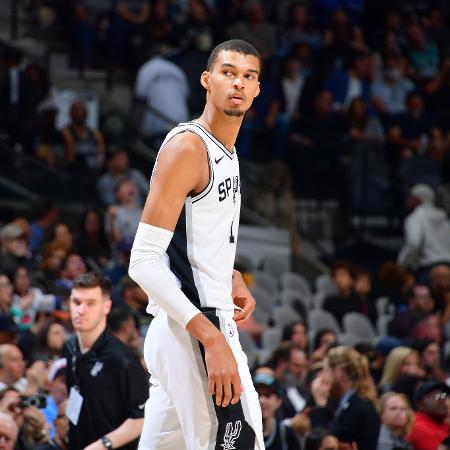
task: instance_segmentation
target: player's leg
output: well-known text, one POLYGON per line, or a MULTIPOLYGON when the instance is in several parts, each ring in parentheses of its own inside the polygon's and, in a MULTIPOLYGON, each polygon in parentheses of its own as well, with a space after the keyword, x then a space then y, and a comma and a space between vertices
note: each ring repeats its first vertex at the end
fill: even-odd
POLYGON ((218 315, 220 324, 220 328, 232 350, 237 362, 241 381, 244 391, 238 404, 242 410, 245 421, 251 429, 254 436, 254 450, 264 450, 264 442, 262 430, 262 417, 258 395, 254 387, 249 368, 247 357, 242 348, 240 343, 236 324, 232 318, 232 312, 219 312, 218 315))
MULTIPOLYGON (((184 441, 182 446, 174 446, 170 449, 205 450, 211 450, 215 448, 214 444, 217 427, 217 422, 212 399, 208 392, 207 376, 199 346, 198 341, 190 335, 188 331, 161 311, 152 323, 146 338, 144 352, 150 372, 158 377, 159 387, 156 405, 161 401, 165 405, 169 405, 173 408, 165 410, 167 419, 159 422, 157 417, 148 420, 144 425, 146 434, 152 438, 141 438, 140 450, 162 450, 167 448, 161 446, 149 447, 144 443, 144 439, 155 443, 162 430, 173 433, 178 432, 182 433, 184 441), (167 429, 168 423, 174 429, 167 429)), ((152 393, 151 391, 149 403, 150 416, 159 414, 159 411, 152 408, 152 393)))
POLYGON ((149 397, 145 406, 145 415, 143 429, 141 435, 138 450, 172 450, 174 449, 187 450, 175 406, 162 387, 160 382, 154 370, 161 370, 160 364, 152 359, 151 355, 157 352, 157 348, 161 343, 161 332, 164 331, 161 323, 161 318, 156 317, 152 322, 148 330, 144 346, 144 355, 146 363, 151 375, 150 380, 151 387, 149 397))
MULTIPOLYGON (((144 351, 148 367, 158 378, 161 390, 165 395, 165 399, 175 408, 184 439, 185 447, 172 447, 193 450, 226 450, 234 448, 238 450, 264 450, 262 436, 262 422, 258 398, 253 386, 247 364, 247 359, 241 348, 238 338, 236 326, 228 312, 226 323, 223 317, 218 317, 215 312, 211 315, 207 314, 215 325, 224 333, 236 357, 245 392, 241 395, 241 401, 225 408, 216 406, 208 390, 208 382, 202 346, 182 327, 161 311, 156 319, 158 327, 157 331, 152 322, 153 329, 148 334, 144 351), (231 332, 233 336, 229 337, 230 327, 234 327, 231 332)), ((151 420, 145 431, 153 436, 157 436, 161 427, 157 420, 151 420)), ((140 449, 151 449, 141 441, 140 449)), ((161 450, 160 447, 155 447, 150 450, 161 450)), ((172 419, 177 416, 171 415, 172 419)))
POLYGON ((144 424, 139 444, 139 450, 171 450, 175 449, 186 450, 182 431, 176 410, 173 404, 164 391, 155 377, 152 377, 152 386, 150 389, 150 395, 145 407, 145 415, 144 424))

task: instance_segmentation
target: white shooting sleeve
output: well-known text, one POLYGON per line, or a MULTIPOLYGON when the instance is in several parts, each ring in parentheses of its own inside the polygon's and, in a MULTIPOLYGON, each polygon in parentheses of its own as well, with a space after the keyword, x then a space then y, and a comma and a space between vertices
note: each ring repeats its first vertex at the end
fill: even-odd
POLYGON ((141 222, 140 221, 136 234, 131 252, 129 270, 129 276, 140 286, 150 299, 167 312, 166 313, 183 327, 196 315, 200 312, 186 296, 179 287, 174 279, 170 276, 162 261, 172 238, 173 232, 141 222))

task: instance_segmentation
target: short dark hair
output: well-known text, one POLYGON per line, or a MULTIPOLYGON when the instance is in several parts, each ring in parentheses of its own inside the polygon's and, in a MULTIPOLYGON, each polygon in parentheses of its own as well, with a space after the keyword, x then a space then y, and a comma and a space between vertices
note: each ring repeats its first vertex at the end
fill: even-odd
POLYGON ((113 332, 119 331, 123 324, 130 318, 132 318, 137 326, 136 319, 129 307, 123 306, 115 306, 110 312, 108 316, 108 325, 113 332))
POLYGON ((307 434, 304 445, 305 450, 317 450, 320 448, 325 437, 332 434, 324 428, 314 428, 307 434))
POLYGON ((340 270, 346 270, 353 279, 355 276, 355 270, 354 266, 350 263, 346 261, 336 261, 332 266, 331 272, 333 277, 334 277, 337 271, 340 270))
POLYGON ((329 328, 322 328, 318 330, 314 338, 314 346, 313 346, 315 350, 319 348, 321 340, 325 335, 330 333, 331 334, 335 335, 337 339, 337 337, 336 333, 333 329, 329 328))
POLYGON ((111 282, 109 278, 105 275, 101 273, 92 271, 79 275, 74 279, 73 286, 74 289, 79 288, 91 288, 100 287, 103 295, 110 296, 111 292, 111 282))
POLYGON ((234 51, 240 53, 244 55, 250 55, 254 56, 258 59, 261 65, 261 58, 260 54, 255 47, 246 41, 238 39, 232 39, 219 44, 212 50, 207 63, 207 71, 211 70, 218 56, 221 51, 234 51))
POLYGON ((305 331, 306 334, 307 332, 307 327, 304 321, 300 319, 285 325, 282 330, 282 335, 281 340, 284 341, 289 341, 291 340, 294 333, 294 330, 297 325, 300 325, 304 327, 305 331))

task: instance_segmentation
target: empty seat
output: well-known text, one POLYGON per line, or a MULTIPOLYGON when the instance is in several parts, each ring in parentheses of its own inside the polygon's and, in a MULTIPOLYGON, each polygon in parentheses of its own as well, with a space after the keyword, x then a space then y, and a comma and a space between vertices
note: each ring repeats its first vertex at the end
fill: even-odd
POLYGON ((305 294, 295 290, 288 289, 290 290, 283 290, 280 294, 279 298, 282 306, 290 307, 295 310, 304 309, 305 319, 311 307, 310 298, 303 295, 305 294))
POLYGON ((255 343, 253 339, 249 333, 244 331, 239 331, 239 340, 242 348, 248 359, 249 366, 253 366, 257 358, 258 350, 255 343))
POLYGON ((391 321, 392 321, 393 317, 390 315, 382 315, 377 318, 377 331, 379 335, 384 336, 388 335, 389 334, 388 330, 388 326, 391 321))
POLYGON ((270 273, 278 281, 284 273, 290 271, 290 262, 288 257, 275 256, 271 255, 272 256, 267 256, 263 258, 260 264, 261 269, 265 272, 270 273))
POLYGON ((319 309, 314 309, 309 312, 308 322, 310 330, 319 331, 326 328, 333 330, 337 334, 341 333, 340 327, 335 317, 330 313, 326 311, 319 309))
POLYGON ((315 280, 315 284, 316 292, 321 292, 327 295, 333 294, 337 293, 337 289, 334 282, 332 278, 329 274, 320 274, 315 280))
POLYGON ((282 333, 281 328, 275 327, 270 327, 265 329, 261 337, 261 342, 263 350, 271 354, 279 345, 281 341, 282 333))
POLYGON ((300 315, 296 312, 293 308, 285 306, 280 306, 275 308, 272 316, 275 326, 281 328, 281 329, 285 326, 301 319, 300 315))
POLYGON ((267 325, 271 316, 271 312, 269 312, 256 305, 256 307, 252 314, 253 318, 259 323, 263 325, 267 325))
POLYGON ((292 272, 285 272, 281 277, 281 283, 282 289, 287 290, 297 290, 305 294, 305 296, 311 297, 312 295, 311 289, 308 282, 302 275, 292 272))
POLYGON ((271 314, 271 312, 275 303, 275 297, 269 293, 266 289, 256 286, 251 288, 250 287, 250 291, 254 298, 255 298, 257 307, 271 314))
POLYGON ((385 296, 383 296, 375 300, 375 304, 378 317, 382 316, 389 315, 393 316, 395 313, 395 307, 390 301, 389 297, 385 296))
POLYGON ((253 276, 256 286, 264 289, 270 294, 274 296, 278 293, 279 289, 278 288, 278 283, 276 279, 269 273, 262 271, 254 271, 250 274, 253 276))
POLYGON ((368 338, 359 336, 352 333, 345 332, 338 335, 338 341, 340 345, 352 346, 352 347, 358 344, 363 343, 372 343, 372 340, 368 338))
POLYGON ((354 334, 362 338, 373 340, 376 336, 376 334, 373 326, 369 319, 365 315, 358 313, 354 312, 350 312, 345 315, 343 319, 343 327, 345 332, 354 334))
POLYGON ((313 309, 321 309, 325 299, 331 294, 329 294, 322 292, 318 291, 320 292, 316 292, 312 297, 312 305, 313 309))

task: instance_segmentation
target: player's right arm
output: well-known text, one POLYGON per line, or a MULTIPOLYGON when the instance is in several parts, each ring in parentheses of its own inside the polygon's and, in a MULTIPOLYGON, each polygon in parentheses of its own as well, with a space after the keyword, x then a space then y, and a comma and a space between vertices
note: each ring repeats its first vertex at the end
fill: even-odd
POLYGON ((168 247, 186 199, 189 195, 201 192, 207 186, 209 179, 209 165, 204 145, 198 136, 192 133, 183 133, 173 137, 163 148, 160 153, 131 253, 129 274, 141 287, 148 296, 203 344, 208 375, 209 392, 216 397, 216 404, 224 406, 238 402, 241 392, 241 385, 236 361, 230 348, 221 332, 194 306, 163 268, 162 259, 168 247))

